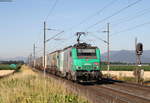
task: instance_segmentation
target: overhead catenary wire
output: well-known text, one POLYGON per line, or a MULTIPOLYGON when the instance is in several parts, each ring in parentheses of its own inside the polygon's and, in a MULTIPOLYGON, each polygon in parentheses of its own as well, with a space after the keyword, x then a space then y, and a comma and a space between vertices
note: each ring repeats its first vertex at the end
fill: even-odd
POLYGON ((109 36, 114 36, 115 34, 115 36, 119 34, 120 33, 124 32, 131 31, 135 29, 143 26, 148 25, 150 24, 150 20, 149 22, 144 22, 146 23, 139 24, 130 28, 125 29, 114 33, 109 36))
POLYGON ((49 17, 52 13, 56 6, 58 2, 58 0, 55 0, 55 1, 52 7, 50 7, 50 9, 47 16, 46 15, 45 21, 47 21, 49 17))
MULTIPOLYGON (((101 38, 93 33, 91 32, 88 32, 89 35, 89 33, 95 36, 92 36, 93 37, 102 41, 104 42, 107 43, 107 41, 101 38)), ((91 36, 91 35, 90 36, 91 36)))
POLYGON ((65 32, 63 31, 60 32, 56 34, 50 38, 45 41, 47 42, 51 40, 56 38, 54 37, 56 37, 61 34, 65 32))
MULTIPOLYGON (((48 41, 46 40, 46 30, 47 30, 47 27, 46 27, 46 22, 48 20, 49 16, 51 15, 57 4, 58 0, 55 0, 54 5, 50 9, 47 16, 46 17, 44 21, 44 40, 43 41, 44 42, 44 46, 43 47, 45 47, 43 48, 44 50, 43 50, 43 56, 45 57, 43 59, 44 59, 43 64, 45 65, 43 67, 44 67, 44 71, 43 72, 44 72, 44 77, 45 77, 45 68, 46 68, 46 62, 45 62, 45 59, 46 59, 46 42, 48 41)), ((46 84, 46 81, 45 81, 45 84, 46 84)), ((57 36, 57 35, 56 36, 57 36)), ((50 39, 49 39, 50 40, 50 39)), ((45 85, 46 86, 46 85, 45 85)), ((46 88, 46 87, 45 88, 46 88)))
POLYGON ((67 31, 71 30, 77 26, 78 26, 86 22, 90 19, 97 15, 98 15, 107 8, 114 4, 117 0, 113 0, 107 4, 102 8, 98 10, 98 11, 91 15, 86 18, 80 22, 79 23, 78 25, 75 25, 69 28, 67 31))
MULTIPOLYGON (((149 13, 150 13, 150 8, 146 9, 145 9, 139 12, 134 13, 138 15, 136 15, 131 17, 126 17, 119 19, 121 20, 115 20, 117 21, 121 21, 116 23, 111 22, 111 25, 115 28, 122 24, 123 23, 131 21, 139 18, 149 13), (125 20, 124 21, 124 19, 125 19, 125 20)), ((104 29, 104 27, 103 27, 98 30, 96 31, 98 32, 102 32, 100 30, 104 29)))
MULTIPOLYGON (((72 39, 64 39, 60 40, 56 40, 56 41, 60 41, 56 43, 56 42, 53 44, 53 48, 52 46, 48 49, 51 51, 60 50, 64 48, 68 43, 65 41, 70 41, 72 39)), ((53 40, 55 40, 54 38, 53 40)), ((70 44, 70 43, 69 42, 69 44, 70 44)))
POLYGON ((76 25, 73 26, 68 29, 71 30, 76 27, 85 23, 89 20, 96 16, 97 15, 98 15, 102 12, 107 8, 108 8, 116 2, 117 2, 117 0, 113 0, 107 4, 96 12, 91 15, 90 15, 81 21, 76 25))
POLYGON ((93 24, 86 28, 87 30, 105 21, 108 19, 110 19, 110 18, 115 16, 119 14, 125 10, 129 8, 142 1, 143 0, 138 0, 134 2, 129 4, 129 5, 126 6, 115 12, 109 16, 106 17, 101 20, 100 20, 97 22, 93 24))
POLYGON ((150 13, 150 8, 148 9, 146 9, 146 12, 145 9, 141 11, 144 11, 144 12, 140 12, 140 14, 135 13, 137 14, 137 15, 130 17, 125 20, 121 21, 117 23, 115 23, 111 24, 115 26, 113 27, 116 27, 122 24, 122 23, 131 21, 139 18, 145 15, 146 14, 150 13))

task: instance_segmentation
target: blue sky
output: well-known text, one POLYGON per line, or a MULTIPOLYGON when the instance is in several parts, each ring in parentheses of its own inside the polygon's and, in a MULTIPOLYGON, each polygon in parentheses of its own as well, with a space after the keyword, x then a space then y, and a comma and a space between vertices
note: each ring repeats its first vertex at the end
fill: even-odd
MULTIPOLYGON (((110 35, 112 35, 110 38, 111 46, 111 50, 134 50, 134 37, 138 37, 139 41, 144 44, 144 49, 149 50, 150 48, 149 43, 150 45, 149 37, 150 39, 150 24, 139 26, 138 28, 126 30, 126 29, 131 28, 137 25, 145 23, 150 22, 150 10, 149 3, 150 5, 150 0, 143 0, 135 5, 125 10, 109 19, 106 20, 90 29, 86 30, 86 28, 100 20, 109 16, 124 7, 133 2, 138 0, 58 0, 56 7, 54 9, 50 15, 47 21, 47 27, 66 31, 56 38, 61 40, 52 40, 47 43, 47 53, 55 50, 60 49, 66 46, 74 44, 76 41, 75 32, 82 31, 92 32, 82 38, 82 41, 98 46, 101 50, 102 53, 106 51, 106 44, 94 37, 93 34, 98 36, 103 39, 106 39, 106 34, 100 31, 106 30, 106 23, 109 22, 110 24, 110 35), (90 16, 98 11, 111 2, 113 3, 101 11, 103 12, 98 13, 94 16, 90 16), (79 23, 84 20, 86 21, 83 24, 79 25, 79 23), (127 32, 119 32, 125 30, 127 32), (73 26, 73 29, 68 29, 73 26)), ((50 9, 55 2, 55 0, 13 0, 13 2, 9 3, 0 2, 0 25, 1 23, 0 30, 0 57, 6 58, 9 57, 24 56, 28 56, 32 51, 33 44, 35 43, 37 47, 36 50, 36 55, 38 56, 42 55, 43 41, 42 43, 43 37, 43 22, 48 14, 50 9)), ((47 31, 47 39, 59 32, 57 31, 47 31)))

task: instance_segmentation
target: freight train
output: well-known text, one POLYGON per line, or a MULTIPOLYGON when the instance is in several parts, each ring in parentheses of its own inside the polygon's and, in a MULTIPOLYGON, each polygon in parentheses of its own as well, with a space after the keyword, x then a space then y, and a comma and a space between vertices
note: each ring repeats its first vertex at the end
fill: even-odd
MULTIPOLYGON (((77 81, 98 81, 100 80, 102 76, 100 64, 100 52, 99 48, 95 47, 96 46, 92 46, 89 44, 83 43, 79 43, 72 46, 67 47, 62 50, 58 50, 51 53, 47 54, 46 59, 46 69, 45 67, 46 72, 54 74, 61 77, 67 78, 68 80, 77 81)), ((42 57, 35 59, 35 68, 43 70, 43 59, 42 57)))

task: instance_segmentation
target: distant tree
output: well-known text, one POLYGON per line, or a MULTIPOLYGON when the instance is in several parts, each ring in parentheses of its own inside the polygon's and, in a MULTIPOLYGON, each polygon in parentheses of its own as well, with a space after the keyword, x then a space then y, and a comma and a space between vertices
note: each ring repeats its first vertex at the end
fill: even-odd
POLYGON ((1 61, 0 63, 3 64, 24 64, 24 61, 15 61, 9 60, 11 61, 1 61))

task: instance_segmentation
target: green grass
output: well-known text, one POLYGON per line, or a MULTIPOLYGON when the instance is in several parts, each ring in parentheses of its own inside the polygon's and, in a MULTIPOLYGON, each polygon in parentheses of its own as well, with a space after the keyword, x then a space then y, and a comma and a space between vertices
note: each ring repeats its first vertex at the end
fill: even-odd
MULTIPOLYGON (((124 65, 111 65, 110 68, 110 70, 115 71, 132 71, 138 67, 136 66, 131 66, 133 65, 128 66, 124 65)), ((140 68, 145 70, 143 71, 150 71, 150 66, 141 66, 140 68)), ((102 70, 107 70, 107 65, 103 65, 101 66, 102 70)))
POLYGON ((16 70, 20 69, 21 65, 18 64, 16 68, 12 68, 9 64, 0 64, 0 70, 16 70))
POLYGON ((16 74, 3 79, 0 79, 0 103, 89 103, 85 99, 78 96, 79 95, 74 94, 66 89, 65 86, 66 85, 62 83, 47 77, 46 78, 46 82, 42 75, 40 75, 31 71, 28 67, 24 66, 23 65, 20 71, 21 72, 16 73, 16 74))
POLYGON ((1 64, 0 66, 0 70, 11 70, 13 69, 8 66, 10 65, 5 64, 1 64))

